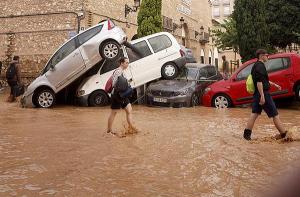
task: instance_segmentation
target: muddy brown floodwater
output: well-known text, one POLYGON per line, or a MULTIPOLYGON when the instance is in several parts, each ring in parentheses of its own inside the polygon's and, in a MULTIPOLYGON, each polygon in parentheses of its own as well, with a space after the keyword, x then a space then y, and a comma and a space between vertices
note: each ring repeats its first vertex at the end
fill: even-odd
MULTIPOLYGON (((260 190, 268 190, 277 184, 281 177, 296 169, 300 151, 300 142, 280 143, 269 138, 277 133, 272 123, 265 114, 259 118, 254 130, 254 137, 258 140, 251 142, 242 140, 242 132, 250 112, 250 108, 236 108, 225 110, 201 107, 176 109, 168 108, 151 108, 143 106, 134 106, 133 111, 134 120, 140 131, 138 134, 120 138, 105 133, 106 123, 109 113, 109 107, 101 108, 87 108, 68 106, 58 106, 52 109, 24 109, 19 107, 17 103, 6 103, 4 95, 0 93, 0 196, 20 196, 24 197, 39 196, 119 196, 139 197, 150 196, 177 196, 182 197, 199 196, 203 197, 222 196, 258 196, 260 190)), ((300 111, 296 109, 280 109, 279 112, 286 127, 299 129, 295 134, 299 134, 300 111)), ((117 115, 115 127, 116 132, 122 132, 126 113, 122 112, 117 115)))

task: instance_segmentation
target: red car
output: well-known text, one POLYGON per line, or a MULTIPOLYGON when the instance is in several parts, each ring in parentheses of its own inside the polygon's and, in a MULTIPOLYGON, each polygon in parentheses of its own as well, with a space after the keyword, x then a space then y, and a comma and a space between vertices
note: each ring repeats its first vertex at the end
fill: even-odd
MULTIPOLYGON (((202 100, 202 104, 209 107, 212 106, 220 108, 225 108, 230 107, 236 105, 246 104, 252 102, 252 95, 246 91, 246 79, 250 73, 253 65, 258 59, 253 59, 246 62, 236 71, 232 75, 229 79, 216 82, 206 88, 203 95, 202 100)), ((269 61, 265 63, 269 76, 269 80, 281 86, 281 91, 272 85, 270 91, 273 99, 279 98, 296 96, 299 101, 300 97, 300 55, 295 53, 282 53, 278 54, 269 55, 269 61)))

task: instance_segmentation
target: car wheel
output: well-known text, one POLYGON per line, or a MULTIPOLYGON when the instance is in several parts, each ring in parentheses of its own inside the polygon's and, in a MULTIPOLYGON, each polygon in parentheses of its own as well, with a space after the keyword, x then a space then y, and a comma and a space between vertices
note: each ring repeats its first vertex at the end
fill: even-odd
POLYGON ((198 106, 199 104, 199 98, 198 94, 194 93, 193 93, 191 97, 191 107, 198 106))
POLYGON ((99 90, 94 92, 90 95, 89 100, 89 105, 95 107, 106 106, 108 103, 108 97, 106 93, 103 91, 99 90))
POLYGON ((299 84, 296 88, 296 93, 295 91, 296 98, 299 102, 300 100, 300 86, 299 84))
POLYGON ((44 108, 48 108, 52 107, 55 103, 55 95, 53 91, 49 89, 45 89, 40 91, 35 94, 34 99, 34 103, 37 107, 44 108))
POLYGON ((221 94, 217 94, 219 95, 214 96, 212 103, 214 107, 219 108, 226 108, 231 107, 232 103, 231 105, 231 101, 230 99, 227 95, 221 94))
POLYGON ((101 57, 111 61, 113 61, 119 57, 120 53, 120 48, 119 44, 116 41, 110 40, 108 41, 107 41, 103 44, 101 45, 100 52, 101 57))
POLYGON ((164 79, 170 80, 175 78, 176 76, 177 78, 178 72, 178 67, 173 63, 169 62, 162 66, 161 71, 161 75, 162 75, 164 79))

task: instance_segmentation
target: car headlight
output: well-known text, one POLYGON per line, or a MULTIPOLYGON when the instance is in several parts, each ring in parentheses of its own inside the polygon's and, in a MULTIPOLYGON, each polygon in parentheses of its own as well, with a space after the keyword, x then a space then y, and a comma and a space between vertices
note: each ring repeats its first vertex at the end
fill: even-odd
POLYGON ((85 91, 83 90, 79 90, 77 93, 78 96, 81 96, 85 94, 85 91))
POLYGON ((211 88, 209 87, 207 87, 206 89, 205 87, 204 94, 209 92, 210 90, 211 92, 211 88))

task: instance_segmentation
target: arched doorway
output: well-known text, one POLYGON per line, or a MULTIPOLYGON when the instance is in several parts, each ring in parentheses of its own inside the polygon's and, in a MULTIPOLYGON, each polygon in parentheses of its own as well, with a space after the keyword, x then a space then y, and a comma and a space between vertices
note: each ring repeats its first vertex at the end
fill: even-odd
POLYGON ((212 52, 213 51, 209 50, 209 64, 212 64, 212 52))

